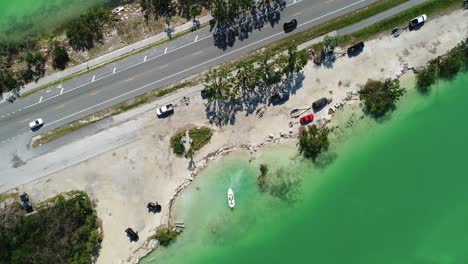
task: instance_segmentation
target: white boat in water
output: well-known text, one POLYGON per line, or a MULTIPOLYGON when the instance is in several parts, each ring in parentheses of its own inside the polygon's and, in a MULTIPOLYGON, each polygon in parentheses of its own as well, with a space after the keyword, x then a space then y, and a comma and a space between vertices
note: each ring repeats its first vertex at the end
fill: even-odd
POLYGON ((228 190, 228 204, 230 208, 234 208, 235 206, 234 192, 233 191, 230 187, 228 190))

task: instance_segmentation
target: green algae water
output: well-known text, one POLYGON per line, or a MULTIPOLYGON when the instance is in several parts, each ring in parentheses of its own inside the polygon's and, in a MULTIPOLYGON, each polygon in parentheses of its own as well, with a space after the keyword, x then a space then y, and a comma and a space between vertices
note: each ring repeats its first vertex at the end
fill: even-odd
POLYGON ((87 9, 93 6, 114 5, 120 1, 117 0, 0 0, 0 40, 9 41, 20 41, 27 36, 45 34, 51 33, 55 30, 62 28, 63 24, 72 19, 78 16, 87 9))
POLYGON ((298 158, 294 146, 274 146, 263 149, 252 162, 245 153, 233 154, 212 163, 182 194, 176 205, 176 220, 185 222, 186 230, 170 247, 157 250, 140 262, 145 263, 273 263, 372 264, 467 264, 468 259, 468 120, 464 111, 468 94, 468 74, 464 73, 449 82, 440 82, 430 95, 423 96, 411 91, 389 119, 378 123, 364 118, 347 130, 347 134, 334 139, 347 138, 343 142, 334 145, 327 156, 331 162, 324 162, 318 167, 298 158), (278 175, 293 181, 293 197, 284 198, 259 191, 256 185, 259 163, 269 164, 269 176, 278 175), (230 186, 236 194, 236 209, 230 210, 227 206, 226 191, 230 186))

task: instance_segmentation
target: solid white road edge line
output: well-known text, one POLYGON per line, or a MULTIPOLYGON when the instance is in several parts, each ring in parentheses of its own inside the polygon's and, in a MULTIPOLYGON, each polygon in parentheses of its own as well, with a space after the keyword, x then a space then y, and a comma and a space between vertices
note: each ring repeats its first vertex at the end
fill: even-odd
MULTIPOLYGON (((315 21, 322 18, 343 10, 363 2, 367 1, 369 0, 361 0, 354 3, 326 14, 308 21, 298 25, 300 27, 307 24, 315 21)), ((282 34, 285 32, 280 32, 273 35, 248 45, 240 48, 227 54, 238 51, 250 46, 271 38, 272 37, 282 34)), ((127 70, 137 66, 145 62, 140 62, 131 66, 122 69, 115 73, 119 73, 127 70)), ((92 82, 89 82, 76 87, 66 91, 64 94, 75 90, 84 87, 92 82)), ((168 52, 171 53, 176 51, 187 46, 194 44, 196 42, 193 42, 183 45, 168 52)), ((212 61, 212 60, 217 59, 223 57, 223 54, 222 56, 215 58, 204 63, 194 67, 200 66, 212 61)), ((162 54, 149 59, 146 62, 148 62, 164 55, 162 54)), ((208 38, 213 37, 210 35, 202 38, 197 42, 199 42, 208 38)), ((111 75, 106 75, 94 81, 101 80, 110 76, 111 75)), ((36 105, 39 103, 34 103, 34 104, 27 106, 22 109, 25 109, 36 105)), ((298 3, 302 2, 304 0, 300 0, 290 4, 288 6, 298 3)), ((56 95, 46 99, 47 100, 52 99, 60 95, 56 95)), ((167 77, 160 80, 161 81, 168 78, 167 77)), ((182 73, 186 71, 182 71, 182 73)), ((166 50, 167 52, 167 47, 166 50)), ((135 91, 137 90, 132 90, 135 91)))

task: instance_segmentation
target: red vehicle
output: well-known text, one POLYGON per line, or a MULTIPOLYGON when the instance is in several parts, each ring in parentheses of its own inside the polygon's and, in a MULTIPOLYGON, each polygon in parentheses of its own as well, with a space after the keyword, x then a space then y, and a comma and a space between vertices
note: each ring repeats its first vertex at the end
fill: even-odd
POLYGON ((304 116, 300 118, 300 121, 301 125, 304 125, 309 123, 313 121, 314 120, 314 116, 313 114, 309 114, 309 115, 304 116))

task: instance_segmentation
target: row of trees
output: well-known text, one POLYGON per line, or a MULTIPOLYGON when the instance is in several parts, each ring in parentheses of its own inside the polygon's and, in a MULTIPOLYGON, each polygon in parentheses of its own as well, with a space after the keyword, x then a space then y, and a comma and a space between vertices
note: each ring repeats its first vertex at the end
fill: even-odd
MULTIPOLYGON (((239 13, 251 10, 254 6, 252 0, 176 0, 178 1, 170 0, 140 0, 140 5, 145 16, 147 19, 152 13, 157 20, 161 17, 171 17, 177 14, 187 19, 195 19, 200 13, 203 8, 210 10, 214 18, 218 20, 218 22, 229 22, 238 17, 239 13)), ((266 0, 262 1, 259 1, 260 5, 268 5, 272 2, 277 1, 283 3, 285 2, 282 0, 266 0)))
POLYGON ((328 148, 330 143, 328 139, 328 135, 330 131, 327 127, 318 128, 315 124, 306 128, 302 127, 299 132, 299 153, 305 157, 311 159, 315 161, 317 157, 322 151, 326 151, 328 148))
POLYGON ((36 213, 28 215, 24 215, 24 210, 15 204, 13 209, 7 209, 0 211, 0 263, 91 263, 99 248, 99 242, 100 238, 97 232, 97 217, 89 198, 84 192, 79 192, 74 197, 67 199, 60 195, 56 197, 54 205, 38 209, 36 213))
POLYGON ((364 105, 364 112, 376 118, 382 117, 389 111, 395 109, 395 104, 406 91, 404 88, 400 87, 400 83, 398 79, 386 79, 384 82, 380 81, 370 80, 363 86, 359 92, 360 98, 364 105))
POLYGON ((441 78, 448 79, 452 78, 464 67, 468 67, 468 39, 467 39, 448 52, 445 56, 441 56, 435 59, 428 62, 424 68, 419 71, 416 76, 417 78, 417 85, 418 89, 422 92, 429 92, 430 86, 435 83, 437 79, 441 78))
MULTIPOLYGON (((5 92, 10 91, 32 81, 44 76, 46 67, 47 56, 38 51, 32 52, 30 50, 37 50, 36 45, 23 45, 11 43, 8 45, 0 45, 0 92, 5 92), (14 70, 12 67, 13 63, 17 64, 14 70)), ((64 69, 70 58, 64 46, 57 42, 52 43, 52 65, 54 69, 64 69)))
MULTIPOLYGON (((287 49, 287 54, 282 54, 274 57, 271 53, 266 53, 258 63, 241 63, 236 66, 237 73, 233 74, 225 69, 213 69, 209 71, 205 78, 205 90, 209 102, 218 101, 234 101, 245 93, 253 93, 258 89, 264 90, 264 88, 268 88, 273 89, 275 84, 286 78, 288 78, 295 74, 300 72, 306 64, 308 59, 305 51, 297 51, 297 46, 291 45, 287 49)), ((269 90, 270 93, 263 94, 268 95, 275 91, 269 90)))

